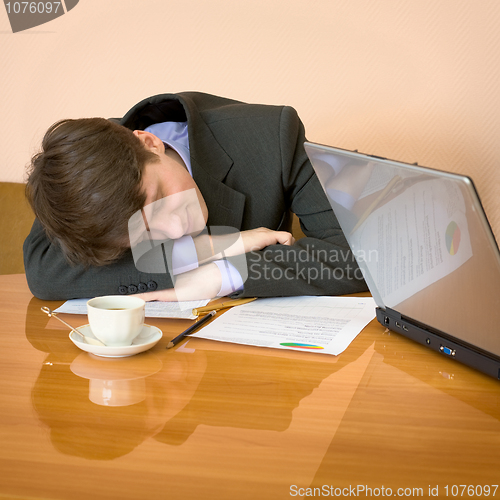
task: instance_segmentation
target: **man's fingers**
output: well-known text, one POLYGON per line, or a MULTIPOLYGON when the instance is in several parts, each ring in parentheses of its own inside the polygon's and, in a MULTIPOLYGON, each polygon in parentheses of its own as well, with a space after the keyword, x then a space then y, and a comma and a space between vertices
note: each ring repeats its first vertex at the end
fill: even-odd
POLYGON ((284 231, 278 231, 275 233, 277 236, 277 242, 284 245, 292 245, 295 243, 295 239, 291 233, 284 231))

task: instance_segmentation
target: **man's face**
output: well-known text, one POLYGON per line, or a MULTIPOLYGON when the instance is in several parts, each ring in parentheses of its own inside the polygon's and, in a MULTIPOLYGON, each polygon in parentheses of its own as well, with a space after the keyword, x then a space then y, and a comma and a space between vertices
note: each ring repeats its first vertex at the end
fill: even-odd
MULTIPOLYGON (((155 240, 177 239, 185 235, 196 235, 204 229, 208 218, 208 210, 200 190, 192 178, 179 155, 171 148, 157 153, 160 159, 159 163, 148 163, 144 168, 142 179, 142 186, 146 196, 145 206, 141 212, 145 227, 149 232, 148 238, 155 240)), ((130 234, 132 244, 145 238, 130 234)), ((164 149, 162 141, 159 149, 164 149)))

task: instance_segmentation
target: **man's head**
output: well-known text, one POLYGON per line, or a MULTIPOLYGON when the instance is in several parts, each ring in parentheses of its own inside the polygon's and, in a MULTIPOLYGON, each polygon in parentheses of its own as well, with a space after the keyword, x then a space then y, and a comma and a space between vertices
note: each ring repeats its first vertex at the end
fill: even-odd
POLYGON ((146 163, 152 165, 160 161, 159 156, 152 150, 144 146, 143 141, 131 131, 122 126, 102 118, 89 118, 73 120, 63 120, 53 125, 46 133, 42 142, 42 151, 33 157, 26 189, 27 196, 34 211, 50 238, 57 241, 70 262, 93 266, 104 265, 115 261, 129 245, 128 236, 128 219, 138 210, 143 208, 147 197, 141 182, 146 163))
MULTIPOLYGON (((184 235, 194 236, 204 229, 208 218, 208 211, 204 198, 181 157, 175 150, 165 145, 160 139, 150 132, 135 130, 134 134, 143 144, 146 149, 156 154, 159 159, 157 163, 147 163, 142 173, 142 185, 146 198, 144 210, 136 215, 135 220, 141 222, 139 231, 145 239, 164 241, 170 239, 177 239, 184 235), (146 237, 144 230, 149 233, 146 237)), ((133 229, 134 224, 132 220, 129 226, 130 241, 133 245, 137 231, 133 229)))

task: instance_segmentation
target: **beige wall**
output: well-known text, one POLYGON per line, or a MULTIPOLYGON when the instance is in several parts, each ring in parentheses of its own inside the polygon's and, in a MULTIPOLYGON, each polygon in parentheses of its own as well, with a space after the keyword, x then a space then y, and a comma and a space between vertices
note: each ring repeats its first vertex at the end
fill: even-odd
POLYGON ((154 93, 198 90, 252 102, 293 105, 302 117, 310 140, 471 175, 475 180, 495 231, 500 236, 500 199, 497 195, 500 178, 497 162, 500 157, 500 28, 500 2, 494 0, 91 0, 81 0, 74 9, 58 19, 25 32, 12 35, 6 13, 0 4, 0 120, 1 181, 22 182, 28 157, 36 150, 45 128, 62 117, 119 116, 140 99, 154 93))

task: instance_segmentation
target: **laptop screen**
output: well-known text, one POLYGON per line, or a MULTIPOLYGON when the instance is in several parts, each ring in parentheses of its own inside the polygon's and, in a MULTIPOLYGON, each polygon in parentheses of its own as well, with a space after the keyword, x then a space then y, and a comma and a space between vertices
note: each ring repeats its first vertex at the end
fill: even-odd
POLYGON ((381 309, 390 308, 418 324, 435 329, 481 350, 500 356, 500 253, 471 180, 467 177, 306 142, 305 148, 377 304, 381 309))

